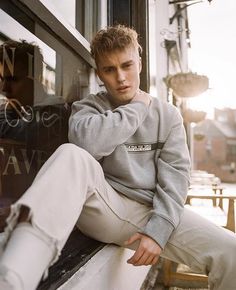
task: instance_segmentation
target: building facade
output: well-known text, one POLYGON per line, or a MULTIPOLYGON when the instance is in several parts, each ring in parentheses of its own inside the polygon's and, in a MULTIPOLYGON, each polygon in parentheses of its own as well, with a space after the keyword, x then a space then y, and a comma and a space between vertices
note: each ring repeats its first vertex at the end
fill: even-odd
POLYGON ((230 182, 235 183, 236 177, 236 110, 230 109, 221 109, 223 110, 215 109, 215 116, 214 120, 205 120, 200 123, 194 127, 193 139, 194 139, 194 169, 205 170, 209 172, 209 173, 213 173, 217 176, 224 182, 230 182))
POLYGON ((155 97, 159 97, 166 101, 173 102, 171 95, 163 79, 170 74, 187 70, 188 28, 187 13, 184 9, 179 13, 181 6, 164 0, 157 1, 151 0, 72 0, 68 1, 44 0, 1 0, 0 5, 0 44, 2 48, 0 60, 0 187, 1 226, 12 202, 21 196, 30 185, 41 166, 60 144, 67 142, 67 126, 71 103, 105 88, 95 73, 95 64, 90 55, 90 41, 97 30, 106 26, 119 23, 128 25, 135 28, 140 36, 140 41, 143 48, 141 83, 141 88, 149 92, 155 97), (18 48, 11 47, 7 50, 5 44, 12 40, 21 43, 31 43, 34 47, 33 51, 25 51, 26 59, 21 58, 16 52, 18 48), (3 86, 4 81, 8 81, 8 85, 21 90, 10 90, 3 86))

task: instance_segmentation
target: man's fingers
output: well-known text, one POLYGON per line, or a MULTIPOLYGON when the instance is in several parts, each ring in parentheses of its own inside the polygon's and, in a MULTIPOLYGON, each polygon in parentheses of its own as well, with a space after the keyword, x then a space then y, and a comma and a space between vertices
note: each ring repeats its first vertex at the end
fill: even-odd
POLYGON ((147 265, 151 265, 157 263, 161 250, 160 246, 151 238, 145 235, 138 233, 136 233, 128 239, 125 243, 127 245, 131 244, 138 240, 140 240, 140 242, 133 256, 129 259, 128 259, 127 263, 133 264, 134 266, 147 265))
POLYGON ((155 256, 151 262, 150 265, 155 265, 158 261, 159 260, 159 256, 155 256))
POLYGON ((154 265, 158 262, 159 256, 157 255, 153 255, 155 256, 149 256, 151 257, 147 260, 145 265, 154 265))
POLYGON ((147 261, 147 260, 151 262, 153 259, 154 255, 148 251, 141 245, 139 245, 133 256, 129 259, 128 260, 127 262, 134 265, 135 266, 146 265, 147 261))
POLYGON ((144 265, 152 265, 152 261, 157 257, 153 255, 149 255, 149 256, 143 264, 144 265))
POLYGON ((144 252, 145 251, 142 251, 138 248, 135 252, 133 256, 129 259, 128 258, 127 263, 133 264, 137 263, 139 259, 140 259, 144 252))
MULTIPOLYGON (((148 265, 146 264, 150 259, 150 255, 146 252, 144 252, 141 257, 137 260, 138 261, 134 263, 134 266, 148 265)), ((153 256, 151 256, 151 261, 153 258, 153 256)))
POLYGON ((138 261, 133 263, 134 266, 151 265, 155 265, 158 262, 159 256, 151 255, 149 255, 144 252, 142 256, 138 259, 138 261))
MULTIPOLYGON (((142 256, 145 251, 141 246, 140 248, 140 244, 137 249, 131 258, 128 259, 127 263, 135 265, 142 256)), ((130 237, 135 239, 134 241, 138 240, 133 236, 134 237, 130 237)))
POLYGON ((159 258, 159 256, 153 255, 148 253, 144 251, 141 256, 135 255, 137 256, 133 255, 127 262, 134 265, 135 266, 149 265, 153 265, 156 264, 159 258))
POLYGON ((148 94, 145 92, 141 90, 137 90, 137 91, 133 98, 133 101, 140 101, 144 103, 145 105, 149 106, 150 102, 151 102, 151 98, 150 98, 149 94, 148 94))

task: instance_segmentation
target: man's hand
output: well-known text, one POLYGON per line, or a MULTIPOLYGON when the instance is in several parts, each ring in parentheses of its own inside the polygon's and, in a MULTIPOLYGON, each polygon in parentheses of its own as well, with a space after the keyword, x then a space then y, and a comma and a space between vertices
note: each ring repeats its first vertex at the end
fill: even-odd
POLYGON ((125 245, 129 245, 133 243, 138 240, 140 240, 140 241, 139 245, 134 254, 130 259, 128 259, 127 263, 132 264, 135 266, 148 265, 152 265, 156 264, 160 255, 162 250, 158 244, 151 238, 145 235, 140 233, 136 233, 128 239, 125 243, 125 245))
POLYGON ((136 93, 132 100, 133 101, 139 101, 143 102, 146 106, 150 106, 149 105, 151 101, 151 98, 149 94, 139 89, 136 93))

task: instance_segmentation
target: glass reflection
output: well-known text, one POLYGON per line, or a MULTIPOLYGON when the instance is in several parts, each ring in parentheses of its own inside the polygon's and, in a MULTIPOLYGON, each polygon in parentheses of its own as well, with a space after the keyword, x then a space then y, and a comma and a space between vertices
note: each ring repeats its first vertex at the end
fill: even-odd
POLYGON ((43 57, 38 46, 24 41, 20 42, 11 40, 3 43, 0 48, 0 90, 2 97, 2 101, 0 107, 0 136, 1 190, 2 202, 10 203, 21 195, 30 185, 34 177, 42 165, 54 150, 62 143, 67 142, 67 122, 69 114, 69 106, 64 104, 44 105, 35 105, 34 99, 35 85, 37 83, 37 94, 41 99, 41 103, 48 104, 43 100, 48 99, 48 95, 42 83, 38 81, 42 76, 43 65, 41 65, 42 71, 37 65, 38 73, 39 74, 35 75, 34 65, 36 56, 38 63, 43 63, 43 57))
MULTIPOLYGON (((0 231, 4 229, 5 219, 9 211, 10 204, 20 197, 25 190, 30 186, 36 174, 44 163, 60 144, 67 142, 67 126, 70 113, 70 105, 63 96, 63 78, 62 74, 63 70, 63 63, 61 55, 41 40, 27 30, 16 21, 0 9, 0 128, 0 231)), ((67 92, 73 83, 73 75, 68 74, 67 92)), ((76 93, 73 93, 73 99, 78 99, 76 93)))
MULTIPOLYGON (((30 74, 34 73, 35 75, 34 79, 35 85, 35 91, 33 92, 34 98, 34 104, 39 104, 43 102, 48 102, 52 103, 52 100, 47 100, 50 96, 44 95, 41 89, 42 83, 45 91, 52 96, 56 93, 55 90, 56 74, 55 76, 56 62, 56 52, 45 43, 38 38, 21 25, 15 20, 2 10, 0 8, 0 44, 2 44, 7 40, 13 39, 19 41, 23 39, 27 42, 36 44, 40 49, 34 52, 36 58, 32 59, 32 52, 30 53, 31 57, 31 61, 30 65, 28 69, 30 74), (34 69, 34 72, 31 71, 34 69)), ((58 103, 58 100, 54 101, 58 103)))
MULTIPOLYGON (((0 231, 2 231, 5 224, 5 219, 8 214, 10 205, 24 193, 31 184, 35 176, 43 164, 60 144, 67 142, 68 120, 70 113, 70 104, 74 101, 82 98, 96 89, 96 80, 91 78, 91 68, 77 53, 56 38, 37 22, 33 23, 35 35, 27 29, 28 25, 24 18, 24 27, 0 8, 0 231)), ((32 19, 28 26, 32 28, 32 19)), ((19 18, 13 12, 12 16, 19 18)))

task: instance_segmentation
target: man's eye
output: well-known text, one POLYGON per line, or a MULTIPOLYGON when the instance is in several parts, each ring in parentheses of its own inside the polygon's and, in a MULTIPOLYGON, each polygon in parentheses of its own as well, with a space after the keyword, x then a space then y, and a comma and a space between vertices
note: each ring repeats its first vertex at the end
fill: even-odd
POLYGON ((111 66, 110 68, 106 68, 104 71, 107 73, 114 71, 114 70, 111 66))
POLYGON ((128 68, 132 66, 132 64, 128 63, 130 64, 126 64, 125 63, 124 68, 128 68))

